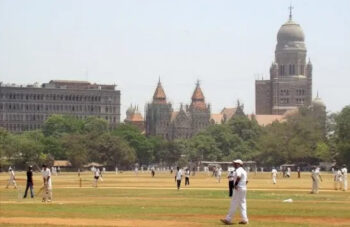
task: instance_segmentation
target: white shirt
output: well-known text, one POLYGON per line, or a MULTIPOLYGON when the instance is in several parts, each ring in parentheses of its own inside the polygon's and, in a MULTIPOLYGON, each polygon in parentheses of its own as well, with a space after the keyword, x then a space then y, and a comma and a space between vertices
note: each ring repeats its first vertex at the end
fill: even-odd
POLYGON ((188 169, 185 173, 185 176, 188 177, 190 176, 190 171, 188 169))
POLYGON ((9 171, 10 177, 10 179, 13 180, 15 178, 15 174, 13 170, 11 170, 9 171))
POLYGON ((343 179, 341 178, 343 178, 342 171, 340 170, 338 170, 336 176, 336 181, 342 182, 343 179))
POLYGON ((176 174, 176 180, 181 180, 182 178, 182 171, 183 170, 179 169, 176 174))
POLYGON ((47 168, 43 170, 42 173, 43 178, 47 181, 48 187, 50 189, 52 189, 51 174, 51 172, 49 168, 47 168))
POLYGON ((276 169, 272 169, 272 176, 275 177, 277 176, 277 170, 276 169))
POLYGON ((248 180, 247 176, 247 172, 241 167, 240 167, 236 169, 236 175, 237 179, 239 176, 240 180, 238 184, 237 183, 237 188, 240 189, 246 189, 246 181, 248 180))
POLYGON ((94 175, 96 176, 94 177, 99 177, 100 175, 100 173, 99 169, 96 169, 94 173, 96 173, 94 175))
POLYGON ((341 171, 345 180, 347 177, 347 168, 345 167, 341 169, 341 171))
POLYGON ((220 176, 222 175, 222 169, 220 168, 219 167, 217 175, 220 176))
POLYGON ((233 170, 229 172, 228 176, 228 180, 230 181, 234 181, 235 177, 236 178, 235 174, 236 175, 234 170, 233 170))

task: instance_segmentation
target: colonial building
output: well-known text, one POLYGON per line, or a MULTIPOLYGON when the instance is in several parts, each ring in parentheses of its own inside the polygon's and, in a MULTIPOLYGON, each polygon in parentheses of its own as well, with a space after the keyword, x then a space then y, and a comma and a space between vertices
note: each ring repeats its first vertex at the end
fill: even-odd
POLYGON ((138 106, 132 106, 132 105, 127 109, 126 114, 126 119, 123 121, 126 123, 131 124, 135 126, 142 132, 144 132, 145 128, 145 124, 143 116, 141 114, 138 109, 138 106))
POLYGON ((82 119, 91 116, 101 117, 107 120, 112 129, 120 122, 120 91, 115 89, 116 85, 108 85, 94 84, 84 81, 71 81, 53 80, 48 83, 45 83, 40 86, 36 85, 21 86, 15 85, 8 85, 0 84, 0 127, 3 127, 10 131, 17 132, 28 130, 34 130, 40 128, 48 117, 53 114, 71 115, 82 119))
POLYGON ((182 138, 189 138, 206 128, 210 125, 210 105, 205 103, 205 98, 198 82, 192 96, 191 104, 184 106, 181 104, 179 111, 174 111, 171 104, 167 100, 163 87, 159 81, 153 97, 152 102, 146 105, 146 135, 151 136, 159 136, 171 140, 182 138))
POLYGON ((310 60, 306 63, 306 55, 307 51, 305 45, 305 38, 304 33, 300 25, 293 21, 291 10, 287 23, 282 25, 277 34, 277 43, 275 53, 275 59, 270 68, 270 80, 256 80, 255 84, 256 92, 256 114, 260 115, 283 114, 287 111, 303 105, 311 106, 312 96, 312 65, 310 60))

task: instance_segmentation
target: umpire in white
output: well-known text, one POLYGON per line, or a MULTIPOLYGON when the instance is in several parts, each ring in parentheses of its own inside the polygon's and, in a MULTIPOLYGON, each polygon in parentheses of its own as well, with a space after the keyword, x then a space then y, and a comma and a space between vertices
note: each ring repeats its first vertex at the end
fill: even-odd
POLYGON ((231 225, 232 223, 232 219, 234 216, 237 207, 239 207, 241 211, 241 215, 242 219, 239 223, 240 224, 248 224, 247 210, 246 205, 246 196, 247 188, 246 186, 248 182, 247 173, 243 168, 243 164, 242 160, 236 159, 238 160, 233 161, 234 166, 236 170, 235 178, 235 188, 233 196, 231 202, 229 211, 225 219, 221 219, 221 223, 222 222, 227 225, 231 225))

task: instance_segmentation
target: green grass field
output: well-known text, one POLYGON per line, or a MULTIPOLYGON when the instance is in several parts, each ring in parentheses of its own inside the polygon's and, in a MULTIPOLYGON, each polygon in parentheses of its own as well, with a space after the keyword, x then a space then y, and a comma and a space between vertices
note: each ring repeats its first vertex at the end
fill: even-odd
MULTIPOLYGON (((49 225, 62 226, 216 226, 222 226, 219 219, 225 217, 230 201, 227 190, 227 180, 225 175, 219 184, 214 178, 202 172, 190 178, 191 184, 188 188, 183 186, 179 192, 175 187, 174 176, 169 173, 157 173, 153 179, 149 172, 136 175, 132 171, 117 174, 110 172, 103 175, 104 182, 99 182, 99 188, 92 188, 93 177, 91 172, 82 172, 82 187, 80 188, 77 173, 63 173, 58 176, 53 176, 53 203, 41 203, 41 194, 32 199, 22 199, 25 183, 25 172, 16 172, 18 189, 5 189, 8 177, 6 173, 0 174, 0 226, 45 226, 49 225)), ((311 186, 310 173, 302 173, 302 179, 297 179, 295 174, 289 179, 278 178, 277 185, 273 185, 269 173, 249 173, 248 198, 248 216, 250 220, 249 226, 350 226, 350 192, 337 191, 333 190, 333 180, 331 174, 322 173, 323 179, 320 194, 309 194, 311 186), (282 201, 289 198, 293 199, 293 203, 283 203, 282 201)), ((42 181, 39 173, 35 173, 35 192, 42 186, 42 181)), ((235 220, 236 224, 240 219, 238 210, 235 220)))

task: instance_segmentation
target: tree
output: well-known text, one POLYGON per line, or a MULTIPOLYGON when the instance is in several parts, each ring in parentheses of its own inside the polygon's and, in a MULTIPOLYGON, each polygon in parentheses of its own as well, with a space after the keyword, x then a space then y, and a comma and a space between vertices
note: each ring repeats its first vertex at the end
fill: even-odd
POLYGON ((84 123, 83 121, 73 116, 61 115, 51 115, 45 122, 43 126, 42 130, 45 136, 52 136, 57 137, 61 136, 66 133, 70 134, 71 133, 79 133, 83 130, 84 123))
POLYGON ((141 133, 137 127, 130 124, 121 124, 114 130, 112 134, 120 137, 126 140, 131 147, 135 150, 137 158, 137 160, 141 165, 144 164, 150 164, 153 160, 153 148, 152 143, 150 143, 146 136, 141 133))
POLYGON ((325 118, 319 116, 324 116, 319 109, 303 107, 300 107, 298 112, 291 115, 287 118, 286 122, 276 122, 269 126, 265 127, 259 141, 259 145, 261 152, 257 156, 258 160, 264 164, 273 165, 283 164, 284 162, 295 163, 299 163, 306 162, 310 164, 318 164, 319 161, 329 161, 331 156, 326 135, 325 126, 325 118))
POLYGON ((89 117, 83 121, 83 131, 86 133, 102 134, 108 130, 108 123, 105 119, 101 118, 93 117, 89 117))
POLYGON ((78 168, 82 168, 85 163, 86 165, 88 158, 88 154, 87 149, 85 145, 85 139, 84 135, 78 134, 69 134, 71 135, 67 135, 62 138, 62 143, 64 151, 66 154, 68 159, 74 167, 78 168))
POLYGON ((120 168, 124 168, 129 167, 135 162, 136 158, 136 154, 133 148, 131 148, 125 140, 117 136, 112 135, 108 133, 104 133, 94 140, 96 141, 93 146, 88 148, 96 150, 100 153, 99 161, 104 163, 108 166, 113 167, 117 166, 120 168))
POLYGON ((339 164, 346 164, 350 167, 350 105, 346 106, 346 108, 345 106, 339 114, 335 119, 336 123, 335 132, 335 140, 337 152, 337 160, 339 164))

